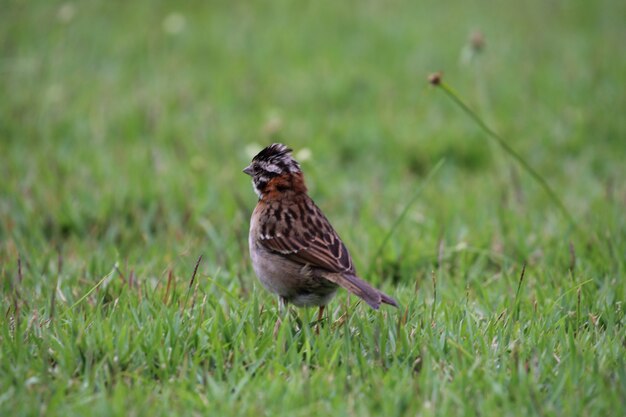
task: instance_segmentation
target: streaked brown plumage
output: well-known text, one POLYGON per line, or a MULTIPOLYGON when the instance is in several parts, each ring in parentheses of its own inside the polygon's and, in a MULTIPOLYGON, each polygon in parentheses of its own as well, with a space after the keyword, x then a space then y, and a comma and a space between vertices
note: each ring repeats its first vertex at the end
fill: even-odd
POLYGON ((308 195, 303 176, 298 163, 290 156, 291 150, 281 144, 273 144, 259 153, 243 172, 253 177, 253 184, 259 198, 251 220, 249 239, 249 246, 254 270, 265 288, 278 295, 282 304, 291 303, 297 306, 320 306, 320 314, 336 292, 338 287, 342 287, 361 298, 376 310, 382 302, 398 307, 395 300, 372 286, 357 276, 349 252, 325 216, 308 195))

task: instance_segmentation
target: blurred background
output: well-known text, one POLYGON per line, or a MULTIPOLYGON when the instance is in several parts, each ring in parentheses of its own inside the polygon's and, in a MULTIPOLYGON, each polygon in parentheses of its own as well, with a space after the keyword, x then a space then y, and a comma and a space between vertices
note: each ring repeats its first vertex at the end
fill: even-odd
MULTIPOLYGON (((350 247, 359 270, 365 270, 384 237, 419 186, 425 188, 376 264, 374 282, 386 278, 411 284, 417 275, 427 275, 443 249, 453 259, 455 253, 485 252, 501 266, 502 259, 541 259, 548 250, 560 251, 566 264, 568 224, 541 189, 441 92, 427 84, 428 73, 442 70, 446 81, 551 184, 577 219, 599 233, 624 233, 626 135, 626 57, 624 51, 626 3, 612 0, 588 1, 314 1, 65 2, 4 1, 0 21, 0 257, 9 275, 19 255, 28 269, 43 271, 62 254, 67 269, 98 278, 118 260, 146 279, 161 279, 164 269, 181 267, 186 275, 200 254, 205 256, 203 268, 229 282, 245 284, 253 280, 247 259, 247 223, 256 199, 248 179, 241 171, 258 149, 273 142, 287 143, 302 161, 311 193, 350 247), (426 185, 425 175, 443 158, 445 164, 426 185)), ((466 280, 483 279, 469 269, 463 273, 466 280)))

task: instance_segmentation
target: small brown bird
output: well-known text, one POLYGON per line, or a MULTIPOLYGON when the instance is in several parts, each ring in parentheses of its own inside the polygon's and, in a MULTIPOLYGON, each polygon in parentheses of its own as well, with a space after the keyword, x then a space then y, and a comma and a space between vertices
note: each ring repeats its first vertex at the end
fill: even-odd
POLYGON ((308 195, 299 163, 291 157, 292 150, 281 144, 272 144, 257 154, 243 172, 251 176, 254 188, 259 198, 251 219, 249 238, 249 246, 253 267, 256 274, 265 288, 278 295, 281 309, 289 302, 299 307, 319 306, 320 321, 325 307, 334 296, 339 286, 358 296, 374 309, 378 309, 382 302, 397 307, 396 301, 357 276, 350 254, 328 220, 308 195))

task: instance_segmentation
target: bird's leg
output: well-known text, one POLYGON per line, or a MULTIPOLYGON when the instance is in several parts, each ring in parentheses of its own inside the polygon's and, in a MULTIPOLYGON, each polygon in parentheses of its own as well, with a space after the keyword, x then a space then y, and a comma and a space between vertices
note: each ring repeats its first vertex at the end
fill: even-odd
POLYGON ((325 305, 321 305, 320 307, 319 305, 318 316, 318 322, 321 322, 323 318, 323 313, 325 309, 325 305))
POLYGON ((282 316, 287 310, 287 306, 288 304, 287 299, 281 296, 279 296, 279 306, 278 304, 279 310, 279 315, 282 316))
POLYGON ((285 297, 279 296, 278 310, 278 317, 274 327, 273 334, 275 340, 282 323, 282 317, 285 316, 286 312, 288 311, 287 306, 287 301, 285 297))
POLYGON ((325 305, 320 305, 322 306, 319 306, 317 323, 316 330, 316 334, 319 334, 319 330, 323 319, 323 313, 325 309, 325 305))

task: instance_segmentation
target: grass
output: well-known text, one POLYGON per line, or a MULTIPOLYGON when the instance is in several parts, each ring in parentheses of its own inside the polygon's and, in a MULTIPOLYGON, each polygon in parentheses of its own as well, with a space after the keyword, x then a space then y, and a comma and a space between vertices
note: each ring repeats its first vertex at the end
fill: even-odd
POLYGON ((281 1, 248 3, 82 2, 8 1, 0 17, 0 260, 0 415, 331 415, 445 416, 500 415, 581 416, 626 415, 626 316, 625 118, 624 6, 613 1, 555 3, 413 2, 315 2, 307 4, 281 1), (247 255, 247 220, 256 201, 247 177, 241 173, 255 148, 279 140, 311 155, 302 163, 312 194, 343 237, 364 277, 397 298, 402 308, 374 311, 343 293, 330 305, 328 317, 317 336, 314 311, 298 310, 274 333, 277 302, 257 284, 247 255), (434 70, 443 70, 446 82, 545 179, 582 229, 575 231, 542 188, 497 147, 484 140, 485 133, 425 80, 434 70), (467 42, 476 29, 484 34, 486 46, 479 54, 467 42))

